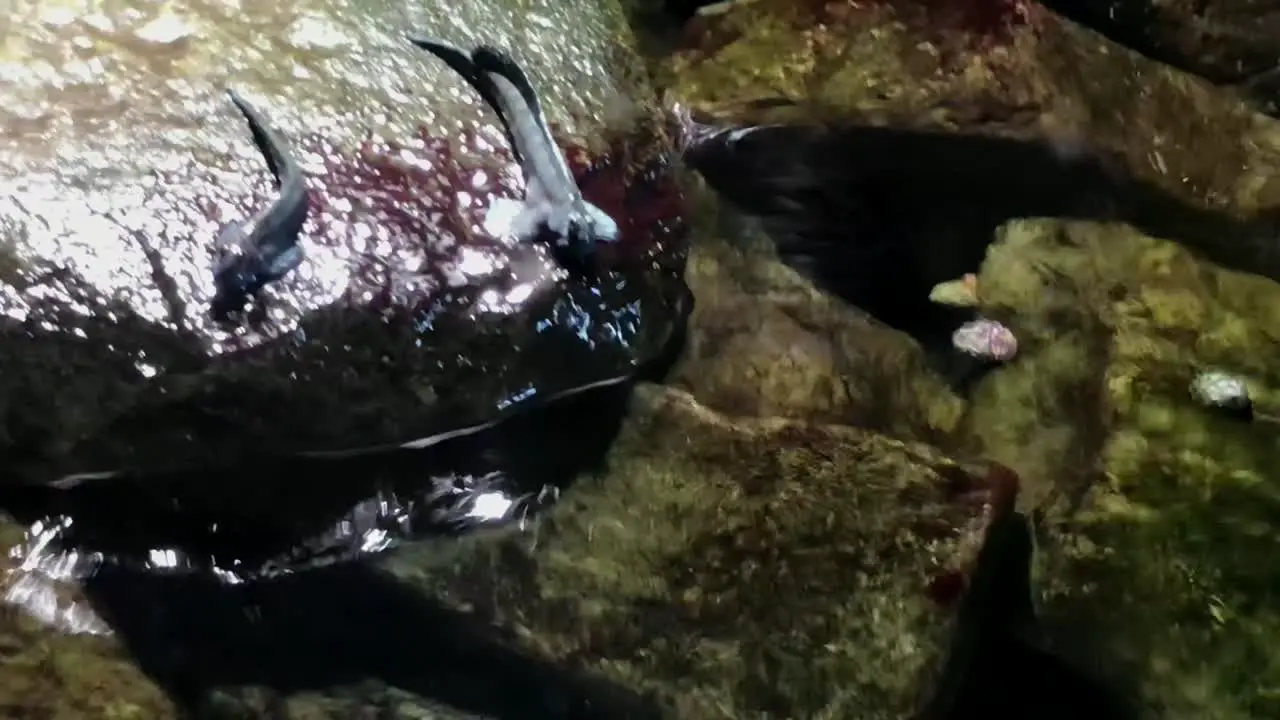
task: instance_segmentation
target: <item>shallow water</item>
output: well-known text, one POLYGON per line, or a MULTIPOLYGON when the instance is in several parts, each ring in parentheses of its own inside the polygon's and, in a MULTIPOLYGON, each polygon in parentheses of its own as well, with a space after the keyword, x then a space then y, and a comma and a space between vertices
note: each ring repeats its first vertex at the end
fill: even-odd
POLYGON ((1265 719, 1280 711, 1272 563, 1280 505, 1273 459, 1280 455, 1280 292, 1272 215, 1280 203, 1280 128, 1223 90, 1154 64, 1021 0, 957 9, 946 3, 734 3, 683 27, 675 55, 640 60, 622 8, 610 0, 471 0, 463 4, 21 3, 4 29, 0 89, 0 215, 4 220, 0 481, 0 716, 91 718, 933 718, 1265 719), (508 47, 528 69, 585 195, 619 220, 624 235, 593 282, 566 272, 548 250, 485 230, 485 208, 522 190, 499 126, 462 81, 399 37, 407 29, 508 47), (266 290, 261 319, 228 329, 210 320, 210 247, 220 227, 271 198, 269 173, 222 91, 229 84, 249 97, 296 148, 312 191, 303 266, 266 290), (999 353, 954 340, 965 327, 998 328, 999 353), (1251 403, 1205 401, 1205 371, 1251 403), (670 95, 655 98, 644 62, 656 65, 670 95))

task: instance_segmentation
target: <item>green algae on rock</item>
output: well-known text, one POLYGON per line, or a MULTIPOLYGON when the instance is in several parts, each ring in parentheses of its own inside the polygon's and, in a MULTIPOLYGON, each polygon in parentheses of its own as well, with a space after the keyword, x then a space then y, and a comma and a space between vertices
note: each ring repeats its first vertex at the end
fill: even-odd
POLYGON ((955 483, 967 473, 933 449, 846 427, 779 419, 732 419, 700 405, 687 393, 655 385, 638 388, 631 417, 610 453, 606 476, 583 482, 541 521, 533 549, 527 542, 495 546, 470 542, 448 560, 424 563, 411 552, 388 560, 389 568, 463 609, 483 606, 526 647, 658 695, 672 708, 671 717, 736 718, 756 716, 900 719, 912 712, 946 648, 949 621, 925 592, 932 577, 970 562, 982 535, 988 488, 972 477, 971 497, 959 497, 955 483), (530 565, 532 572, 502 572, 502 568, 530 565))
MULTIPOLYGON (((799 12, 800 5, 761 1, 705 24, 697 46, 673 60, 668 68, 675 94, 729 123, 807 122, 834 133, 852 123, 1031 140, 1044 144, 1057 159, 1054 164, 1013 164, 1007 184, 988 183, 984 197, 959 181, 951 189, 981 207, 1004 203, 1026 185, 1050 188, 1082 158, 1091 158, 1102 172, 1072 176, 1053 209, 1026 205, 1005 216, 982 270, 979 309, 1011 325, 1023 343, 1019 360, 980 383, 956 426, 954 451, 992 456, 1028 480, 1025 504, 1047 512, 1041 562, 1043 601, 1055 644, 1142 699, 1148 717, 1258 717, 1274 715, 1278 671, 1262 650, 1280 631, 1269 605, 1276 579, 1264 548, 1276 541, 1276 432, 1265 426, 1238 423, 1196 405, 1186 388, 1197 371, 1214 368, 1244 376, 1264 412, 1277 406, 1280 252, 1275 225, 1279 125, 1209 83, 1155 63, 1039 8, 1000 35, 944 24, 945 17, 874 2, 818 17, 799 12), (1046 215, 1113 220, 1102 223, 1020 219, 1046 215), (1226 270, 1203 258, 1252 273, 1226 270)), ((952 166, 958 156, 937 154, 931 166, 921 153, 903 161, 940 176, 969 177, 952 166)), ((942 201, 917 207, 948 217, 942 201)))
MULTIPOLYGON (((796 4, 763 0, 727 12, 689 50, 674 57, 666 67, 674 95, 735 125, 802 121, 836 128, 866 124, 1004 137, 1047 144, 1058 158, 1056 170, 1040 168, 1015 174, 1026 186, 1062 195, 1054 205, 1070 216, 1116 215, 1180 241, 1224 263, 1280 279, 1280 250, 1274 218, 1280 202, 1274 175, 1280 164, 1280 134, 1276 124, 1207 82, 1142 57, 1031 3, 1014 23, 976 25, 962 16, 908 3, 870 3, 815 17, 796 4), (1100 172, 1065 189, 1051 186, 1082 163, 1098 165, 1100 172)), ((999 205, 1028 188, 992 180, 989 203, 999 205)), ((937 174, 960 171, 961 158, 936 154, 933 166, 912 169, 937 174)))
POLYGON ((1042 606, 1051 626, 1074 629, 1059 636, 1065 650, 1090 658, 1115 681, 1131 684, 1152 717, 1252 718, 1274 715, 1280 672, 1266 649, 1280 632, 1280 615, 1273 610, 1278 573, 1267 557, 1280 535, 1280 475, 1275 466, 1280 441, 1271 429, 1226 418, 1197 404, 1188 392, 1188 382, 1200 369, 1220 368, 1248 378, 1260 407, 1275 408, 1280 401, 1280 286, 1271 280, 1215 267, 1169 241, 1146 237, 1126 226, 1029 220, 1006 225, 982 269, 983 301, 1014 312, 1031 349, 1018 363, 984 383, 965 422, 987 454, 1025 470, 1030 498, 1050 509, 1050 542, 1041 546, 1042 606))

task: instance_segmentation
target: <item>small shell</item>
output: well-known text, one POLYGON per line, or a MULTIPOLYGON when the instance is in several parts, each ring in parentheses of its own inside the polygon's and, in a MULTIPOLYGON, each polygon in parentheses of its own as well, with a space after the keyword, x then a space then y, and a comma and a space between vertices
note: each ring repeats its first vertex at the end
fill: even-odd
POLYGON ((1004 325, 996 321, 984 318, 980 318, 964 324, 952 334, 952 343, 955 348, 972 356, 994 362, 1007 362, 1017 354, 1018 346, 1016 336, 1004 325))
POLYGON ((968 274, 959 279, 940 283, 933 288, 929 296, 930 301, 939 304, 960 307, 972 307, 978 305, 979 301, 977 290, 976 277, 972 274, 968 274))
POLYGON ((1247 384, 1239 377, 1219 371, 1205 371, 1195 377, 1190 386, 1190 392, 1197 401, 1205 406, 1233 410, 1246 410, 1252 405, 1247 384))

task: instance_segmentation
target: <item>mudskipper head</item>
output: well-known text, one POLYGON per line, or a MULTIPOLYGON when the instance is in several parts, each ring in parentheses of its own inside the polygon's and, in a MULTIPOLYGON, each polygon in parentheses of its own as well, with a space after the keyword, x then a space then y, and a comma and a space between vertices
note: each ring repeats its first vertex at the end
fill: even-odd
POLYGON ((251 257, 253 243, 244 220, 232 220, 221 225, 214 239, 212 267, 214 279, 215 293, 211 310, 216 321, 224 322, 230 314, 243 309, 254 289, 255 274, 253 270, 254 263, 251 257))
POLYGON ((571 225, 571 242, 595 243, 599 242, 608 243, 616 243, 620 238, 620 229, 618 223, 607 213, 598 207, 588 202, 583 202, 580 210, 571 225))
POLYGON ((568 216, 568 222, 562 225, 563 230, 555 234, 561 235, 554 244, 569 251, 572 255, 584 261, 595 257, 599 243, 612 244, 620 240, 620 229, 616 221, 601 209, 590 203, 582 202, 568 216))
POLYGON ((598 208, 588 203, 584 203, 557 223, 559 230, 543 223, 540 233, 548 239, 552 255, 560 265, 574 275, 589 276, 598 274, 600 270, 598 248, 601 243, 610 244, 616 243, 620 237, 619 227, 611 217, 598 208))

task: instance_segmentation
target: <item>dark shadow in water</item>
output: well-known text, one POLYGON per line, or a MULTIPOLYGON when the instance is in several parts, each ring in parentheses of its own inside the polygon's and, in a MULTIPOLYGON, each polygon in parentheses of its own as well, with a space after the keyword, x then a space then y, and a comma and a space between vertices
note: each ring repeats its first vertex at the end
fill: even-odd
POLYGON ((950 651, 930 701, 915 720, 969 720, 976 717, 994 720, 1033 718, 1048 720, 1136 720, 1140 715, 1132 698, 1136 693, 1108 686, 1046 649, 1046 642, 1032 602, 1031 562, 1034 549, 1030 524, 1025 516, 1009 511, 993 522, 969 580, 969 587, 958 608, 950 651))
MULTIPOLYGON (((462 613, 445 607, 418 588, 357 560, 235 586, 218 582, 207 572, 163 575, 123 564, 107 566, 85 582, 85 595, 144 670, 198 717, 212 691, 240 686, 268 687, 284 694, 376 680, 467 712, 511 720, 660 718, 658 704, 633 691, 521 651, 478 613, 462 613)), ((342 520, 353 505, 382 492, 402 498, 425 497, 440 476, 501 471, 502 490, 512 495, 534 492, 548 484, 569 492, 574 479, 599 468, 624 419, 634 380, 663 376, 682 348, 685 328, 680 327, 665 353, 632 381, 583 392, 511 418, 487 430, 426 449, 335 461, 293 460, 238 470, 88 481, 70 490, 33 486, 6 489, 3 506, 25 524, 57 513, 74 517, 74 545, 130 558, 146 558, 148 548, 175 547, 195 558, 241 558, 250 564, 304 546, 342 520)), ((444 544, 469 527, 452 521, 433 527, 423 514, 409 540, 444 544)))
POLYGON ((360 564, 347 564, 262 583, 231 587, 208 580, 102 573, 86 587, 99 611, 117 631, 143 670, 167 688, 182 705, 198 712, 211 689, 262 685, 281 693, 319 691, 372 679, 469 712, 511 720, 661 717, 656 705, 619 685, 565 669, 521 651, 499 637, 499 632, 473 615, 448 610, 405 583, 385 573, 360 564))
MULTIPOLYGON (((1156 188, 1133 181, 1113 163, 1084 149, 1037 140, 866 126, 817 127, 779 126, 758 129, 731 143, 724 134, 694 147, 686 157, 715 190, 745 213, 761 218, 784 260, 824 288, 917 339, 949 378, 964 380, 981 370, 950 349, 951 331, 973 316, 970 310, 933 304, 927 296, 935 285, 978 270, 997 227, 1015 217, 1047 217, 1127 221, 1153 235, 1176 240, 1222 264, 1280 278, 1280 242, 1272 257, 1261 257, 1267 245, 1258 238, 1275 236, 1276 222, 1241 223, 1223 215, 1190 207, 1156 188)), ((1016 318, 997 317, 1016 331, 1016 318)))
MULTIPOLYGON (((658 702, 631 689, 522 650, 507 631, 489 624, 482 611, 464 613, 448 608, 411 583, 358 561, 240 585, 221 584, 205 573, 163 576, 112 565, 85 582, 85 595, 143 669, 196 717, 213 717, 212 693, 244 687, 266 687, 280 694, 329 690, 373 680, 461 710, 506 720, 618 720, 668 717, 658 702)), ((504 470, 509 490, 532 490, 548 483, 570 490, 573 478, 600 467, 625 415, 630 383, 584 393, 514 418, 487 431, 424 451, 325 463, 313 462, 183 478, 139 478, 82 485, 94 493, 62 495, 59 503, 32 493, 21 512, 30 520, 53 511, 71 514, 93 529, 78 538, 84 544, 125 554, 185 542, 211 554, 264 556, 330 526, 354 502, 391 484, 411 493, 413 484, 443 472, 504 470), (236 534, 197 532, 214 516, 241 529, 236 534)), ((1100 697, 1094 683, 1028 642, 1024 630, 1033 622, 1029 599, 1030 546, 1020 525, 996 524, 984 549, 960 612, 952 655, 928 720, 1021 717, 1060 705, 1102 720, 1130 717, 1087 702, 1100 697), (1008 704, 1027 687, 1040 694, 1032 708, 1008 704)), ((682 331, 659 362, 645 371, 645 379, 661 378, 682 348, 682 331)), ((272 716, 272 709, 244 707, 235 716, 272 716)), ((450 543, 426 531, 423 542, 450 543)), ((521 587, 520 578, 508 578, 508 587, 521 587)), ((434 534, 451 535, 451 525, 434 534)))
MULTIPOLYGON (((144 671, 197 714, 209 691, 247 685, 270 688, 284 694, 375 680, 472 713, 510 719, 659 718, 658 707, 633 692, 528 654, 501 638, 501 632, 476 615, 449 610, 412 585, 357 560, 270 580, 227 586, 206 574, 162 576, 113 566, 93 575, 83 590, 98 613, 116 632, 144 671)), ((598 467, 621 425, 631 384, 586 392, 474 436, 457 439, 426 451, 395 454, 356 462, 298 464, 187 480, 200 494, 185 493, 182 503, 202 502, 200 516, 211 516, 215 504, 222 512, 222 523, 239 528, 239 533, 199 533, 191 512, 165 514, 163 500, 171 495, 103 490, 59 507, 93 528, 77 538, 82 544, 118 552, 144 552, 147 547, 194 545, 203 553, 258 557, 300 541, 339 519, 347 506, 389 482, 404 488, 442 473, 503 469, 509 491, 517 492, 550 483, 568 491, 574 477, 598 467)), ((420 539, 427 542, 452 542, 447 536, 432 539, 429 527, 420 539)), ((437 528, 440 536, 453 534, 453 526, 437 528)))
POLYGON ((722 0, 663 0, 662 7, 662 17, 666 22, 677 26, 685 22, 694 16, 700 8, 717 4, 722 0))
POLYGON ((487 430, 445 441, 426 450, 389 452, 343 459, 278 459, 239 469, 215 469, 197 472, 133 475, 87 481, 68 489, 49 486, 7 487, 2 507, 25 525, 49 515, 67 515, 75 520, 66 544, 130 558, 144 558, 153 547, 178 548, 193 559, 214 558, 218 567, 229 568, 234 561, 248 569, 281 556, 312 538, 323 536, 358 504, 381 494, 419 503, 411 514, 414 524, 410 540, 457 533, 456 522, 433 523, 430 503, 425 500, 443 481, 455 476, 480 476, 499 472, 497 489, 513 497, 535 493, 547 484, 566 489, 578 473, 588 471, 602 458, 621 422, 632 382, 587 391, 514 416, 487 430))

